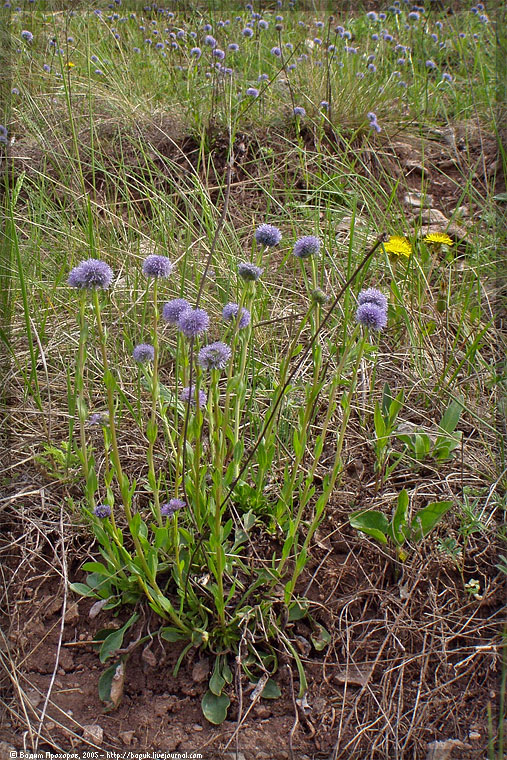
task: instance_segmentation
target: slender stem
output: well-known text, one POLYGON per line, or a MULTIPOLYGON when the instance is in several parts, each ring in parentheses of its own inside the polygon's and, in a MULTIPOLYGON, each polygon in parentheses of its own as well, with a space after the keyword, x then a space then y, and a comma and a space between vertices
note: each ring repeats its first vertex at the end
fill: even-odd
POLYGON ((160 510, 159 485, 156 477, 154 459, 154 449, 157 433, 156 415, 159 396, 159 381, 158 374, 159 352, 158 327, 159 314, 158 309, 158 281, 155 277, 153 288, 153 306, 154 310, 153 323, 153 333, 152 338, 154 350, 154 355, 151 386, 152 392, 152 400, 150 426, 150 430, 147 455, 148 463, 148 479, 151 486, 154 500, 154 509, 156 518, 160 527, 164 526, 160 510))

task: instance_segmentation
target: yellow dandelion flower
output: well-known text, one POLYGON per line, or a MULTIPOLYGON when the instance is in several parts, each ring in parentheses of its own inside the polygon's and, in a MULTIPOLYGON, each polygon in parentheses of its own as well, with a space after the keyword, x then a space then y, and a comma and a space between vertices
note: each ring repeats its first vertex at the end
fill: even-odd
POLYGON ((405 237, 399 236, 391 236, 388 241, 384 244, 384 248, 387 253, 391 253, 397 255, 402 255, 408 257, 412 254, 412 248, 410 243, 405 237))
POLYGON ((68 68, 76 67, 74 66, 76 65, 72 62, 70 61, 66 64, 68 68))
POLYGON ((428 233, 424 238, 425 243, 432 243, 439 246, 443 244, 450 246, 454 244, 452 240, 447 234, 436 232, 438 233, 428 233))

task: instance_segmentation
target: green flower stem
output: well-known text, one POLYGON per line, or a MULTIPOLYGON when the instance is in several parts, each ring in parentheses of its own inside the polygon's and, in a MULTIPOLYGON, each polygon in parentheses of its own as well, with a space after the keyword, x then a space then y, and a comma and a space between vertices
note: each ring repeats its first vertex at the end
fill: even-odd
POLYGON ((225 619, 223 577, 224 570, 223 553, 221 542, 221 513, 223 461, 222 457, 224 436, 221 423, 221 415, 219 403, 219 390, 218 383, 220 375, 220 370, 211 370, 210 397, 210 417, 209 421, 210 431, 210 440, 212 451, 213 470, 218 476, 213 478, 214 516, 214 538, 216 553, 215 563, 216 561, 217 600, 221 600, 217 607, 220 624, 225 627, 225 619))
MULTIPOLYGON (((115 409, 112 382, 106 381, 106 385, 109 419, 109 429, 111 437, 111 454, 117 480, 120 486, 122 501, 127 519, 130 527, 133 515, 130 506, 130 492, 128 480, 124 474, 121 465, 116 432, 114 415, 115 409)), ((98 292, 95 288, 93 292, 93 301, 95 313, 104 373, 104 378, 109 378, 111 374, 109 368, 106 346, 106 340, 102 322, 98 292)), ((157 584, 156 578, 149 567, 138 537, 131 532, 136 551, 147 578, 158 594, 163 595, 157 584)), ((171 619, 181 630, 188 630, 171 607, 167 611, 171 619)), ((145 594, 153 602, 153 598, 144 579, 138 576, 138 582, 145 594)), ((115 535, 115 539, 120 547, 121 545, 120 539, 115 535)))
POLYGON ((148 480, 153 493, 155 517, 160 528, 164 525, 160 511, 159 482, 156 477, 154 459, 154 450, 158 429, 156 421, 157 406, 159 399, 159 382, 158 373, 159 351, 158 328, 159 315, 158 306, 158 281, 155 277, 153 288, 153 309, 154 311, 152 337, 154 352, 151 389, 152 391, 152 402, 150 422, 148 428, 148 449, 147 453, 148 467, 148 480))
POLYGON ((85 318, 86 299, 84 293, 80 294, 79 311, 79 319, 80 333, 78 355, 76 370, 76 384, 78 396, 77 406, 78 412, 80 437, 83 471, 86 486, 85 489, 88 504, 93 511, 94 506, 94 500, 93 495, 89 493, 88 488, 89 471, 88 452, 86 441, 85 423, 86 417, 86 407, 84 397, 84 369, 86 353, 87 328, 85 318))
MULTIPOLYGON (((363 335, 360 341, 357 357, 353 369, 350 387, 343 405, 343 416, 338 437, 333 466, 330 477, 323 493, 319 498, 320 507, 317 511, 307 532, 300 554, 306 556, 310 542, 319 523, 323 512, 335 486, 337 478, 342 468, 341 456, 346 430, 350 416, 352 397, 355 391, 358 371, 364 352, 367 337, 363 335)), ((305 492, 300 501, 300 506, 293 525, 291 525, 291 531, 296 539, 297 533, 302 517, 303 511, 308 499, 310 479, 308 477, 305 492)), ((292 578, 286 586, 286 599, 293 593, 297 580, 304 566, 300 566, 296 563, 292 578)), ((343 366, 343 356, 335 375, 333 383, 336 392, 341 375, 340 370, 343 366)), ((288 557, 288 553, 279 563, 278 570, 280 575, 288 557)), ((326 429, 330 421, 326 420, 326 429)))

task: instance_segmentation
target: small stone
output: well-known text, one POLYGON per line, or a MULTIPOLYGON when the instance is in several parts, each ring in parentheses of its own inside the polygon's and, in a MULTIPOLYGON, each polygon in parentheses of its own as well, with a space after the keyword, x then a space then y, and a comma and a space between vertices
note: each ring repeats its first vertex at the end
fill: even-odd
POLYGON ((203 659, 194 664, 192 671, 192 677, 193 681, 199 683, 207 679, 209 672, 210 667, 209 660, 203 659))
POLYGON ((32 689, 31 689, 26 692, 26 696, 28 701, 33 707, 37 707, 40 703, 42 699, 42 696, 36 690, 32 689))
POLYGON ((481 735, 478 731, 472 730, 470 731, 469 732, 469 739, 472 741, 478 741, 481 739, 481 735))
POLYGON ((203 731, 203 726, 199 724, 194 724, 193 727, 193 731, 199 732, 203 731))
POLYGON ((262 718, 266 718, 270 716, 271 715, 271 711, 267 706, 260 704, 260 705, 255 706, 254 711, 257 717, 262 718))
POLYGON ((433 201, 432 196, 423 194, 415 191, 411 193, 407 193, 404 197, 404 202, 408 205, 414 208, 418 209, 424 206, 430 205, 433 201))
POLYGON ((103 741, 103 730, 101 726, 97 724, 90 724, 92 725, 83 726, 83 740, 92 742, 100 746, 103 741))
POLYGON ((123 744, 127 746, 130 746, 133 740, 135 734, 135 730, 127 730, 129 731, 124 731, 119 733, 119 737, 123 744))

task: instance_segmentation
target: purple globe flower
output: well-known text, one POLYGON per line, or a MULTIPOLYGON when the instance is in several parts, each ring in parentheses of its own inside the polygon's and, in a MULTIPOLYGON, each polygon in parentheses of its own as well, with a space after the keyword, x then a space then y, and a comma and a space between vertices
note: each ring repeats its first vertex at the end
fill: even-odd
POLYGON ((249 38, 253 37, 253 30, 247 27, 242 30, 242 34, 244 37, 249 38))
POLYGON ((182 298, 177 298, 165 303, 163 307, 162 314, 164 320, 171 324, 177 324, 182 313, 186 310, 191 308, 187 300, 182 298))
POLYGON ((246 91, 246 95, 253 98, 257 98, 259 95, 259 91, 258 89, 253 87, 249 87, 246 91))
MULTIPOLYGON (((235 322, 237 319, 239 309, 239 305, 236 303, 229 303, 223 308, 222 315, 225 321, 235 322)), ((241 310, 241 314, 238 326, 240 330, 246 327, 250 324, 251 317, 250 313, 246 308, 242 307, 241 310)))
POLYGON ((368 288, 360 292, 358 296, 358 304, 362 305, 366 303, 372 303, 384 310, 387 310, 388 304, 386 296, 382 292, 377 289, 373 288, 368 288))
POLYGON ((453 80, 451 75, 449 73, 445 72, 442 75, 442 81, 444 81, 452 83, 453 80))
POLYGON ((29 31, 27 30, 23 30, 21 33, 21 38, 28 42, 32 42, 33 38, 33 34, 29 31))
MULTIPOLYGON (((185 403, 189 403, 194 406, 196 405, 196 400, 195 385, 191 389, 188 387, 183 388, 179 395, 180 400, 185 403)), ((205 391, 199 389, 198 395, 198 399, 199 407, 202 408, 206 406, 207 399, 207 395, 205 391)))
POLYGON ((173 498, 167 503, 161 506, 160 511, 162 516, 172 517, 177 511, 185 507, 186 505, 185 501, 177 498, 173 498))
POLYGON ((96 506, 93 511, 94 515, 102 520, 111 516, 111 511, 112 511, 110 506, 106 504, 102 504, 96 506))
POLYGON ((215 38, 211 35, 207 35, 204 40, 204 44, 212 48, 214 48, 217 46, 217 42, 215 38))
POLYGON ((99 413, 94 413, 90 414, 86 423, 88 427, 97 427, 107 423, 108 419, 107 416, 102 413, 98 412, 99 413))
POLYGON ((143 273, 147 276, 157 278, 162 277, 166 278, 170 276, 173 266, 170 260, 164 256, 154 254, 147 256, 143 264, 143 273))
POLYGON ((366 302, 359 306, 356 313, 356 319, 359 324, 372 329, 380 331, 387 325, 387 315, 386 310, 371 302, 366 302))
POLYGON ((271 54, 276 57, 281 57, 281 50, 278 46, 274 46, 276 47, 271 48, 271 54))
POLYGON ((202 52, 200 48, 198 47, 192 47, 190 51, 190 55, 196 58, 200 58, 202 54, 202 52))
POLYGON ((232 51, 230 52, 235 52, 239 51, 239 45, 236 43, 230 43, 228 46, 228 50, 232 51))
POLYGON ((298 258, 308 258, 320 250, 321 242, 319 238, 315 236, 306 236, 297 240, 293 249, 293 254, 298 258))
POLYGON ((107 289, 111 284, 113 277, 112 269, 103 261, 96 259, 89 259, 82 262, 76 267, 71 270, 67 282, 72 287, 80 289, 107 289))
POLYGON ((304 117, 306 114, 306 112, 304 108, 300 106, 296 106, 293 110, 294 116, 300 117, 304 117))
POLYGON ((178 326, 180 331, 184 333, 187 337, 193 338, 207 331, 210 323, 209 316, 205 310, 197 308, 198 309, 187 309, 182 311, 178 320, 178 326))
POLYGON ((255 232, 255 240, 261 245, 272 247, 280 243, 282 236, 281 231, 275 226, 267 224, 261 224, 255 232))
POLYGON ((212 53, 212 55, 220 60, 223 60, 225 57, 225 52, 222 50, 218 48, 215 48, 212 53))
POLYGON ((264 270, 264 269, 253 264, 248 262, 241 262, 238 266, 238 273, 241 278, 246 281, 257 281, 261 276, 264 270))
POLYGON ((134 349, 132 355, 135 361, 141 364, 152 362, 154 358, 155 353, 154 348, 151 344, 138 344, 134 349))
POLYGON ((205 369, 213 370, 214 369, 223 369, 231 358, 232 352, 230 347, 226 344, 222 342, 215 342, 204 347, 199 351, 198 358, 199 365, 205 369))

